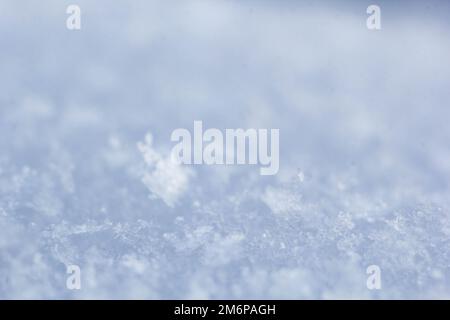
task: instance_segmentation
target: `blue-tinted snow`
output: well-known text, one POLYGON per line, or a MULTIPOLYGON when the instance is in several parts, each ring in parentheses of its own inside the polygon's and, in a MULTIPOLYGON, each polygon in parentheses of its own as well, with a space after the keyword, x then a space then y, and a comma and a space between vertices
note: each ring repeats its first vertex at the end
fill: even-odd
POLYGON ((0 298, 397 298, 450 297, 450 125, 450 27, 444 13, 450 11, 447 1, 379 2, 382 12, 382 31, 369 31, 366 27, 366 2, 312 4, 302 1, 131 1, 125 4, 108 1, 2 1, 0 10, 0 298), (182 126, 191 130, 195 119, 210 128, 280 128, 280 173, 274 177, 263 177, 256 166, 171 168, 167 163, 171 131, 182 126), (67 31, 65 8, 74 2, 82 8, 82 30, 67 31), (66 265, 78 264, 82 271, 82 290, 72 292, 66 288, 66 265), (382 290, 371 291, 366 288, 366 268, 374 263, 382 270, 382 290))

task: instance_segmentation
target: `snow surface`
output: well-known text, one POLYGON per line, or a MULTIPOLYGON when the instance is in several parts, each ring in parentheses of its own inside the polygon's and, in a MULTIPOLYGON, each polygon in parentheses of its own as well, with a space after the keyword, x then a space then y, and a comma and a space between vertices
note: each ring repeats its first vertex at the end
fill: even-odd
POLYGON ((450 53, 449 2, 443 1, 379 2, 382 12, 382 31, 366 30, 366 4, 358 1, 340 5, 336 2, 262 1, 131 1, 126 5, 104 0, 88 1, 24 1, 1 0, 0 10, 0 298, 96 298, 318 298, 450 298, 450 105, 450 53), (257 166, 175 166, 169 162, 171 132, 178 127, 192 130, 193 120, 202 120, 207 128, 280 128, 280 172, 274 177, 261 177, 257 166), (82 9, 82 30, 72 31, 65 29, 65 8, 74 2, 82 9), (66 289, 66 265, 78 264, 82 272, 82 290, 66 289), (366 268, 375 263, 382 271, 382 290, 368 290, 366 268))

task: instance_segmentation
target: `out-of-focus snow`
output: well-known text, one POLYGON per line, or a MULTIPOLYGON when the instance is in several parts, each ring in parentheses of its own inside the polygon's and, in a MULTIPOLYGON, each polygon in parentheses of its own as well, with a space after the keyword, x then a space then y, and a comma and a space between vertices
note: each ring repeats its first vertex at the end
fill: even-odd
POLYGON ((396 3, 378 0, 382 13, 382 31, 369 31, 366 27, 366 7, 357 1, 340 4, 334 1, 317 4, 295 1, 133 1, 125 7, 105 0, 77 1, 82 10, 82 30, 70 31, 65 28, 66 1, 7 1, 0 2, 0 208, 0 298, 450 298, 450 151, 449 144, 450 28, 445 12, 450 12, 447 1, 396 3), (177 166, 170 161, 170 133, 177 128, 192 128, 193 120, 202 120, 207 128, 280 128, 280 172, 274 177, 262 177, 255 166, 177 166), (82 290, 66 289, 66 266, 73 264, 81 267, 82 290), (366 267, 378 264, 382 273, 382 290, 366 289, 366 267))

